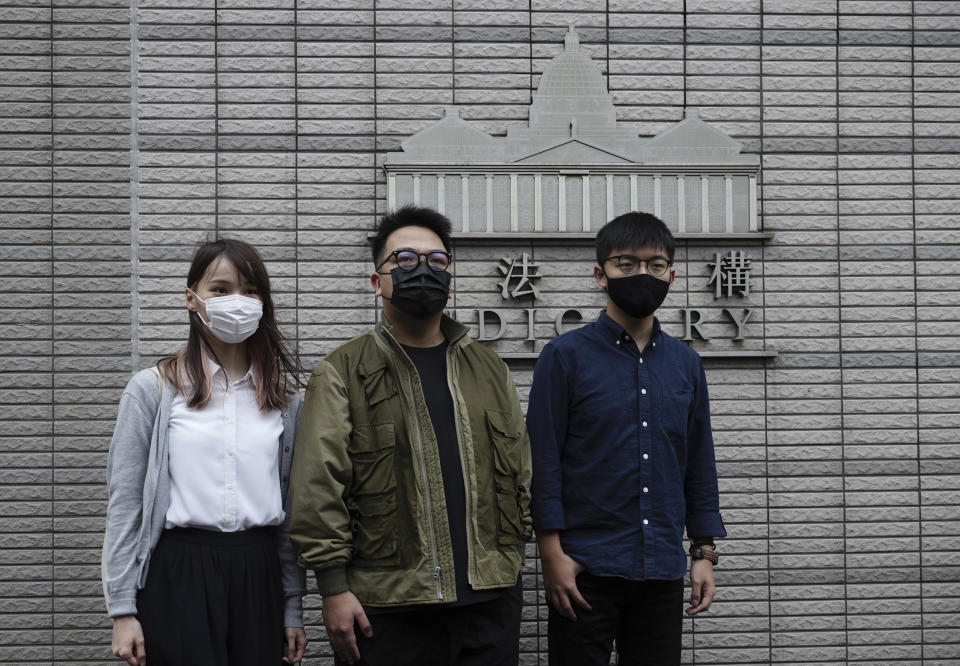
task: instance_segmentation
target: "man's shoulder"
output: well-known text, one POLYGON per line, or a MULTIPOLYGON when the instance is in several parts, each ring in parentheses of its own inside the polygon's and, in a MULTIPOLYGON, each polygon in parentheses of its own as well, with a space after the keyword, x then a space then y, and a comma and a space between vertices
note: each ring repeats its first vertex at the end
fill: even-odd
POLYGON ((486 345, 480 343, 473 339, 468 337, 464 337, 456 343, 456 347, 457 353, 469 358, 475 362, 471 366, 475 365, 479 368, 497 372, 506 372, 508 369, 505 362, 498 353, 486 345))
POLYGON ((383 352, 376 338, 376 331, 372 329, 334 348, 319 362, 314 371, 315 375, 335 368, 343 378, 360 368, 371 365, 373 359, 382 359, 383 352))
POLYGON ((550 354, 556 354, 564 357, 575 355, 584 349, 584 345, 596 339, 597 335, 596 330, 598 323, 594 321, 585 324, 575 329, 565 332, 549 341, 544 347, 543 352, 550 354))
POLYGON ((336 363, 346 359, 357 358, 377 347, 376 331, 372 329, 341 344, 333 349, 324 357, 323 361, 336 363))
POLYGON ((664 346, 664 349, 675 355, 683 367, 699 368, 702 363, 702 359, 698 352, 689 345, 682 341, 663 331, 661 331, 659 338, 660 343, 664 346))

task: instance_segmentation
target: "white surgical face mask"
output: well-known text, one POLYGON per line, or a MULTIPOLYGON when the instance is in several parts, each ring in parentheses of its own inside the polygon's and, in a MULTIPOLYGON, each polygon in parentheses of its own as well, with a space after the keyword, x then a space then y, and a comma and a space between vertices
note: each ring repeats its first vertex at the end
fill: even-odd
MULTIPOLYGON (((227 343, 239 343, 244 341, 252 335, 258 328, 262 313, 263 304, 260 300, 238 294, 214 297, 205 300, 201 298, 191 289, 190 291, 205 305, 208 321, 204 321, 209 330, 219 339, 227 343)), ((200 316, 202 322, 204 317, 200 316)))

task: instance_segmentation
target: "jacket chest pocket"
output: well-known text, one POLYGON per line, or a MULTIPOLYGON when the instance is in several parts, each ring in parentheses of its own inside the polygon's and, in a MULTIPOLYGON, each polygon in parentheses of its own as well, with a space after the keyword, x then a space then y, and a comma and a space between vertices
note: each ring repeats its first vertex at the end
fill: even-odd
POLYGON ((520 500, 526 489, 519 485, 517 479, 519 474, 521 454, 520 448, 522 440, 521 425, 515 423, 508 413, 488 409, 485 414, 487 428, 492 446, 493 479, 496 492, 497 516, 497 542, 503 545, 511 545, 524 543, 520 500))
POLYGON ((351 461, 353 477, 348 505, 351 516, 354 552, 354 559, 375 564, 391 564, 398 554, 399 540, 397 525, 397 508, 395 463, 396 455, 396 437, 394 424, 390 422, 355 426, 348 450, 351 461))

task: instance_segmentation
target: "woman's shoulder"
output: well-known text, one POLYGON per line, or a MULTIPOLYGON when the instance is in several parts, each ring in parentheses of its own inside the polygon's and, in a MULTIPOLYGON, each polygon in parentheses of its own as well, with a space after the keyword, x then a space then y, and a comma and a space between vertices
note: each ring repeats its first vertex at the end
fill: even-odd
POLYGON ((163 380, 156 366, 152 366, 141 370, 134 374, 128 382, 124 391, 139 401, 147 404, 158 401, 162 392, 162 388, 163 380))

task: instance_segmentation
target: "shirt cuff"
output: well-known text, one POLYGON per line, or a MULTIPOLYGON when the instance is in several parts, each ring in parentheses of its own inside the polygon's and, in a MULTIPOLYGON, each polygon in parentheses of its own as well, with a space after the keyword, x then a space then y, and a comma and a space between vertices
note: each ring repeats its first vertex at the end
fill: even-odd
POLYGON ((345 566, 337 566, 314 571, 319 593, 323 596, 330 596, 344 592, 349 590, 346 577, 346 570, 345 566))
POLYGON ((108 605, 108 612, 109 616, 114 617, 129 615, 136 615, 137 611, 136 600, 136 596, 131 597, 117 598, 110 598, 108 605))
POLYGON ((284 611, 284 627, 299 628, 303 628, 302 609, 301 597, 298 595, 286 597, 284 611))
POLYGON ((691 539, 711 537, 722 538, 727 536, 721 515, 719 511, 709 511, 686 516, 686 524, 687 534, 691 539))

